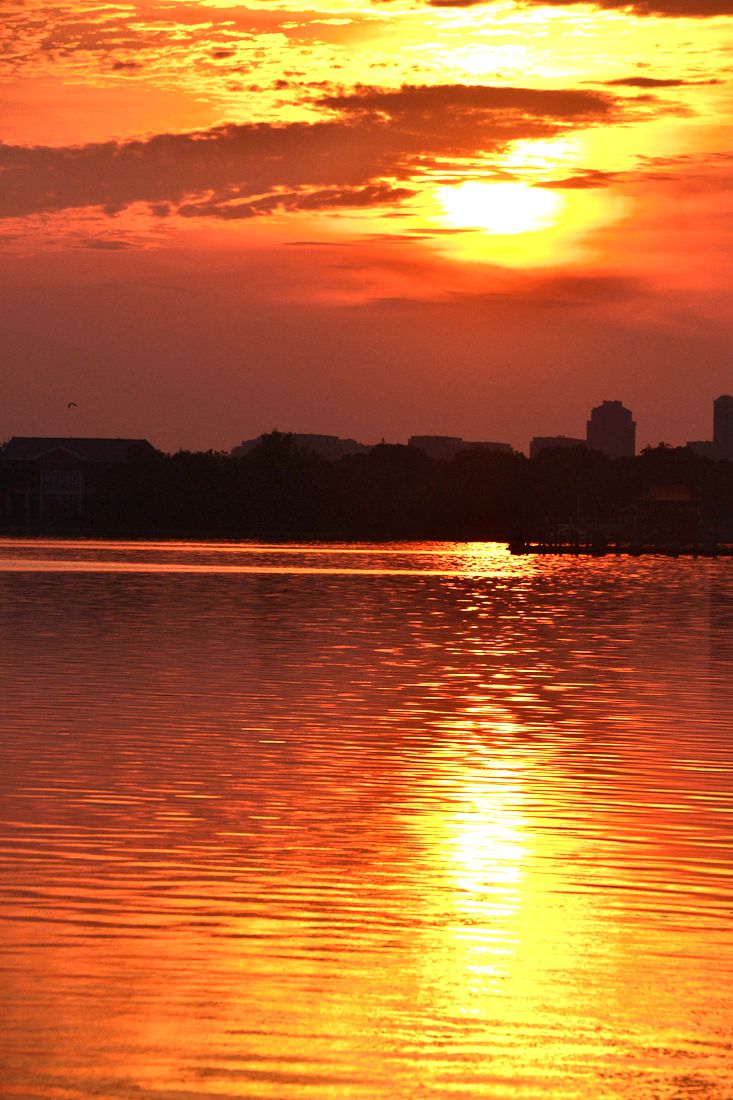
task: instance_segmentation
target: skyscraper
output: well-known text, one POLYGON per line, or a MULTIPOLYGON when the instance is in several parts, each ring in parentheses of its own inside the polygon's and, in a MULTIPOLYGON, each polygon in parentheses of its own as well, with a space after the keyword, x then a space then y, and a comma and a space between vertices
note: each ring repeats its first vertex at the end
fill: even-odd
POLYGON ((713 433, 713 441, 715 456, 721 459, 733 459, 733 396, 727 395, 721 395, 714 402, 713 433))
POLYGON ((612 458, 633 457, 635 453, 635 441, 636 425, 632 418, 632 414, 619 400, 607 401, 592 409, 590 418, 587 422, 586 440, 588 447, 603 452, 612 458))

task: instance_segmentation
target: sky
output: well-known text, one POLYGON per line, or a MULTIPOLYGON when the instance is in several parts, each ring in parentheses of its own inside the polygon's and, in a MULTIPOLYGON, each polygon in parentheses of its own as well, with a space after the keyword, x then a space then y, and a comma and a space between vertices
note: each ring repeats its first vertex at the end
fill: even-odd
POLYGON ((508 442, 526 452, 531 435, 584 435, 589 409, 607 399, 620 399, 635 413, 638 445, 711 438, 712 399, 733 390, 731 67, 733 0, 312 0, 146 0, 75 2, 0 0, 0 439, 21 435, 146 437, 163 449, 226 449, 272 428, 401 443, 414 433, 508 442))

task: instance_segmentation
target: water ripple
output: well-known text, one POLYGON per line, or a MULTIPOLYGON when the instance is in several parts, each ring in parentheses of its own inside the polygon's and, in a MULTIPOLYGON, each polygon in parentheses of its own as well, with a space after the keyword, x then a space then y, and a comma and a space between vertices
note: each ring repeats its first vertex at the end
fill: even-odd
POLYGON ((2 1095, 15 1100, 207 1100, 365 1100, 559 1098, 605 1100, 729 1100, 733 1049, 733 573, 729 562, 643 559, 515 559, 497 545, 290 546, 6 540, 0 544, 0 710, 4 755, 0 833, 0 964, 5 1022, 2 1095))

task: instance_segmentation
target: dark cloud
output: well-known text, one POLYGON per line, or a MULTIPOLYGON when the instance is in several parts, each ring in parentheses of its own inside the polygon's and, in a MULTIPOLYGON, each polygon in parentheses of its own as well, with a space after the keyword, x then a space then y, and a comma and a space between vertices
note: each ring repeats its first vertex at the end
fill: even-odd
POLYGON ((363 87, 353 93, 323 97, 318 101, 339 116, 316 123, 226 125, 199 132, 156 135, 147 139, 64 147, 0 145, 0 218, 96 206, 111 215, 138 201, 162 212, 177 207, 186 215, 245 218, 279 209, 317 209, 394 202, 410 194, 401 184, 438 165, 446 172, 453 161, 465 163, 501 149, 511 140, 553 135, 574 127, 621 118, 622 108, 609 93, 445 85, 427 88, 410 86, 390 91, 363 87))
POLYGON ((71 3, 66 0, 36 0, 9 4, 0 0, 0 61, 26 67, 32 58, 62 60, 73 57, 77 63, 83 55, 103 57, 121 50, 143 55, 146 61, 164 63, 171 58, 197 53, 215 60, 226 60, 223 50, 232 50, 232 56, 249 48, 259 50, 262 40, 273 34, 284 36, 288 41, 305 45, 315 42, 342 44, 362 35, 364 27, 374 28, 384 22, 378 13, 361 12, 358 20, 351 19, 330 23, 319 10, 256 9, 241 5, 217 6, 171 0, 138 0, 129 4, 71 3))
MULTIPOLYGON (((591 3, 597 8, 605 10, 627 10, 637 15, 696 18, 704 18, 733 15, 733 0, 520 0, 525 6, 570 7, 591 3)), ((427 0, 430 6, 442 8, 468 8, 492 2, 492 0, 427 0)))
POLYGON ((371 302, 355 304, 354 309, 373 309, 377 306, 414 312, 422 311, 427 301, 436 313, 464 312, 477 310, 498 311, 513 311, 528 304, 544 310, 584 311, 596 307, 606 308, 636 300, 649 289, 644 280, 633 276, 605 273, 594 275, 573 272, 566 275, 503 274, 494 276, 492 289, 473 292, 467 290, 448 294, 442 293, 430 298, 398 297, 382 298, 371 302))
POLYGON ((699 167, 719 167, 728 168, 733 162, 733 152, 720 152, 684 153, 679 154, 651 156, 641 155, 639 159, 645 166, 660 167, 676 167, 692 168, 699 167))
POLYGON ((564 189, 568 190, 602 188, 608 186, 619 179, 619 174, 599 170, 591 169, 563 179, 545 181, 537 185, 551 190, 564 189))
POLYGON ((132 242, 121 239, 109 238, 90 238, 84 242, 82 247, 95 250, 106 251, 119 251, 128 250, 136 247, 132 242))
POLYGON ((434 119, 447 113, 451 115, 480 114, 486 112, 508 112, 559 119, 590 118, 609 113, 613 106, 613 101, 602 94, 578 90, 560 90, 478 85, 404 85, 400 89, 388 90, 357 86, 352 92, 323 96, 317 102, 347 113, 381 113, 393 119, 430 115, 434 119))
POLYGON ((532 295, 537 300, 542 300, 547 304, 585 306, 600 304, 605 305, 615 302, 625 302, 638 297, 645 287, 644 279, 627 275, 606 274, 592 275, 579 273, 575 274, 539 277, 533 281, 532 295))
POLYGON ((651 185, 662 185, 673 183, 680 193, 694 191, 697 195, 706 192, 730 192, 733 161, 733 154, 727 153, 698 154, 683 154, 667 157, 638 156, 635 168, 619 172, 612 172, 595 169, 580 170, 568 178, 542 180, 534 185, 553 190, 603 188, 614 184, 651 185))
POLYGON ((604 86, 613 87, 621 87, 625 86, 637 88, 663 88, 687 86, 714 85, 722 83, 719 79, 710 79, 702 81, 693 81, 672 78, 666 79, 641 76, 629 76, 602 82, 604 86))
POLYGON ((544 180, 534 185, 551 190, 573 190, 601 188, 613 185, 632 186, 637 192, 640 187, 655 188, 658 195, 670 193, 670 184, 678 201, 686 194, 728 195, 731 190, 733 154, 715 153, 711 154, 685 154, 669 157, 638 157, 636 168, 618 172, 611 172, 594 169, 581 170, 566 178, 544 180))
POLYGON ((362 188, 326 188, 313 191, 299 191, 275 194, 250 202, 222 203, 210 202, 187 203, 180 206, 177 212, 183 217, 213 217, 224 220, 242 220, 277 211, 318 210, 333 208, 376 206, 401 201, 414 193, 411 189, 391 187, 387 185, 373 185, 362 188))

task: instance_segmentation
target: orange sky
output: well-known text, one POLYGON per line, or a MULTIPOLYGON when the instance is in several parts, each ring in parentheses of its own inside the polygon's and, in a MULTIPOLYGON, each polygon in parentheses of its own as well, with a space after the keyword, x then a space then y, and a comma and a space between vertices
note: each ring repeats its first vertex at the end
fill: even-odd
POLYGON ((709 437, 712 398, 733 389, 731 342, 730 48, 733 41, 733 0, 596 1, 322 0, 307 7, 292 0, 192 0, 68 3, 9 0, 0 29, 0 310, 4 364, 1 438, 14 434, 144 435, 163 448, 226 448, 270 428, 348 434, 368 442, 430 432, 503 440, 525 450, 531 434, 583 434, 588 408, 606 398, 620 398, 635 411, 641 444, 709 437))

